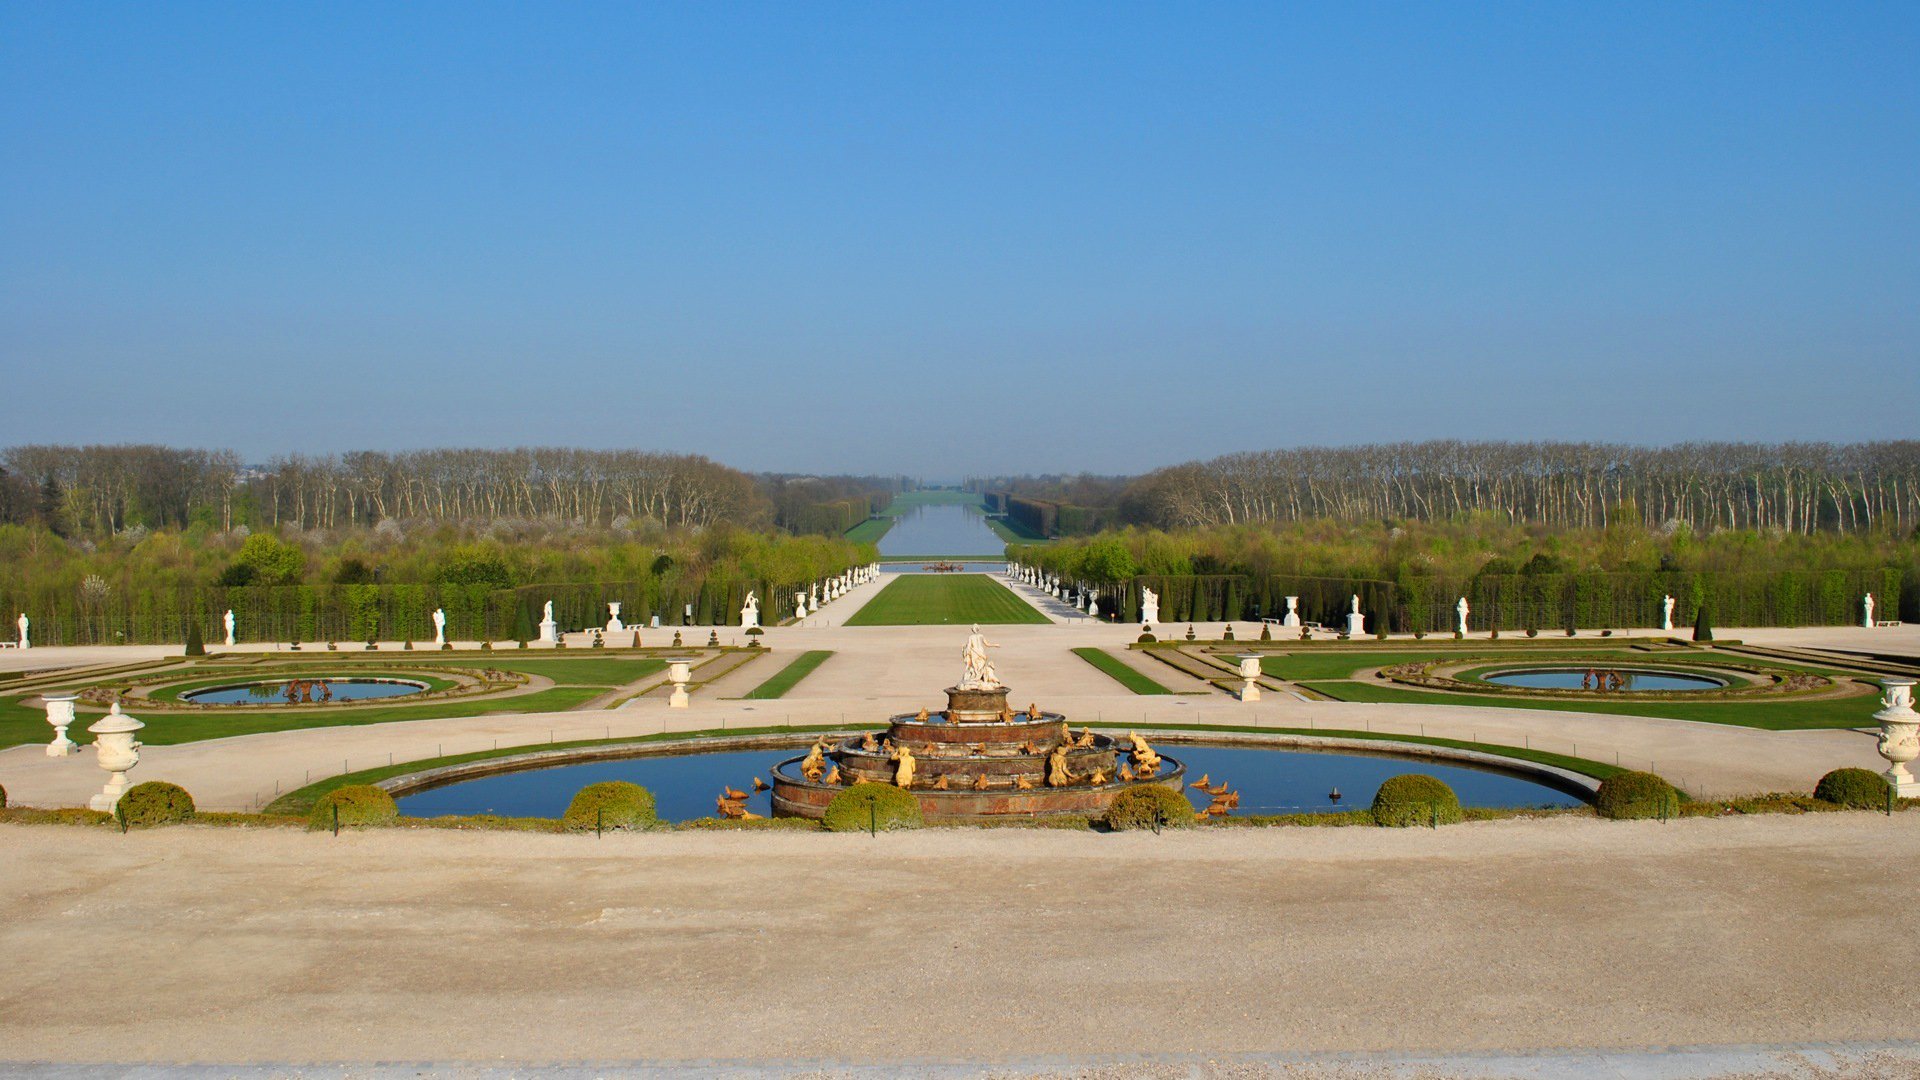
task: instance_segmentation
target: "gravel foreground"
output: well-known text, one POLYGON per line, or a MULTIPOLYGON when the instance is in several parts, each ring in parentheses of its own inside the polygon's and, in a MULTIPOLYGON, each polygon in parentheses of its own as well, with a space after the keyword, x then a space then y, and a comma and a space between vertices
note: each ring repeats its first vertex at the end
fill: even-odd
POLYGON ((583 837, 404 830, 342 835, 187 827, 122 834, 56 826, 0 826, 0 1054, 2 1075, 277 1076, 522 1075, 544 1063, 551 1075, 1133 1077, 1920 1077, 1913 873, 1920 850, 1920 816, 1852 813, 1641 824, 1569 818, 1481 823, 1436 830, 1280 829, 1120 835, 964 830, 867 835, 728 833, 583 837), (128 1070, 104 1062, 174 1065, 128 1070))

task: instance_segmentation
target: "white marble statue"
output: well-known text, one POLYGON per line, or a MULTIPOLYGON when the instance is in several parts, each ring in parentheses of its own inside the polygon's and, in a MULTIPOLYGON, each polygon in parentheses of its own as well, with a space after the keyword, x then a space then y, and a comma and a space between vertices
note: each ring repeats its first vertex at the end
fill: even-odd
POLYGON ((741 624, 743 628, 759 627, 759 607, 756 594, 750 591, 741 610, 741 624))
POLYGON ((608 602, 609 618, 605 628, 605 633, 616 633, 625 630, 625 625, 621 618, 621 610, 624 602, 608 602))
POLYGON ((559 637, 553 611, 553 602, 549 600, 544 603, 542 620, 539 625, 539 640, 545 643, 558 643, 559 637))
POLYGON ((1864 628, 1872 629, 1876 626, 1875 615, 1875 598, 1869 593, 1864 596, 1863 605, 1864 612, 1863 621, 1864 628))
POLYGON ((23 650, 31 648, 29 632, 30 626, 30 621, 28 616, 22 611, 17 620, 18 635, 17 642, 17 647, 23 650))
POLYGON ((1087 613, 1090 617, 1098 619, 1099 615, 1099 608, 1098 603, 1099 591, 1095 589, 1089 592, 1088 599, 1087 613))
POLYGON ((1141 616, 1143 624, 1151 625, 1159 623, 1159 595, 1149 587, 1142 586, 1141 616))
POLYGON ((1297 608, 1299 597, 1295 596, 1286 596, 1287 610, 1282 620, 1282 627, 1297 628, 1302 624, 1297 608))
POLYGON ((1464 636, 1468 631, 1468 618, 1470 607, 1467 598, 1462 595, 1455 606, 1457 615, 1457 632, 1464 636))
POLYGON ((1676 600, 1670 595, 1664 595, 1663 602, 1662 631, 1669 632, 1674 631, 1673 616, 1676 600))
POLYGON ((796 595, 796 608, 795 617, 798 619, 804 619, 808 616, 807 593, 803 591, 796 595))
POLYGON ((437 647, 446 644, 445 634, 446 616, 443 609, 436 608, 432 614, 432 621, 435 628, 435 638, 434 643, 437 647))
POLYGON ((1365 635, 1365 616, 1361 613, 1359 597, 1354 593, 1351 603, 1351 610, 1347 617, 1347 630, 1350 637, 1357 638, 1365 635))
POLYGON ((963 650, 965 673, 957 688, 963 690, 992 690, 1004 688, 995 674, 988 650, 997 646, 987 641, 976 623, 963 650))
POLYGON ((233 609, 228 609, 223 616, 223 620, 225 631, 225 645, 232 648, 236 643, 236 617, 233 609))

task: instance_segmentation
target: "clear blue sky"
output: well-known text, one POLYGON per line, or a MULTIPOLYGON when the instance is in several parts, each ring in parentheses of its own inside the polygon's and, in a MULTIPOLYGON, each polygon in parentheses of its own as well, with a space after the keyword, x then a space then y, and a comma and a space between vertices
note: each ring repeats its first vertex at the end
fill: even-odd
POLYGON ((86 4, 0 1, 0 442, 145 440, 234 447, 256 461, 279 451, 548 443, 699 451, 747 469, 893 471, 948 477, 979 471, 1132 471, 1237 449, 1426 438, 1861 439, 1920 435, 1920 4, 875 4, 86 4))

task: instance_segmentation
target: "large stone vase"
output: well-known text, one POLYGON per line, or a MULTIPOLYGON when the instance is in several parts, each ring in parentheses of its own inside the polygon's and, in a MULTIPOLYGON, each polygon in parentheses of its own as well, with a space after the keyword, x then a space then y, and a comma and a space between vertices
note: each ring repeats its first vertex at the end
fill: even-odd
POLYGON ((1883 679, 1883 708, 1874 715, 1882 728, 1877 752, 1892 764, 1885 776, 1899 797, 1920 797, 1920 783, 1907 768, 1908 764, 1920 756, 1920 715, 1912 708, 1914 681, 1905 679, 1883 679))

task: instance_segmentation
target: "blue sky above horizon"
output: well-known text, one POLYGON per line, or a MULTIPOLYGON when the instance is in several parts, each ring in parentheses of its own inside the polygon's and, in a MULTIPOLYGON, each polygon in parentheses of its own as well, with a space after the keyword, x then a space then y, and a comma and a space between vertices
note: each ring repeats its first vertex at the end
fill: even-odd
POLYGON ((1240 449, 1430 438, 1861 440, 1920 434, 1920 4, 1863 4, 831 4, 45 4, 0 0, 0 443, 145 441, 232 447, 247 455, 449 445, 631 446, 702 453, 747 469, 960 475, 995 472, 1130 472, 1240 449))

